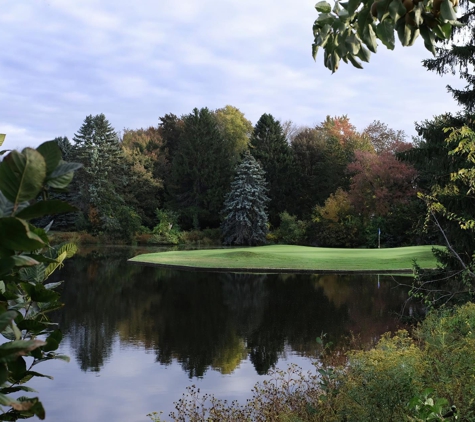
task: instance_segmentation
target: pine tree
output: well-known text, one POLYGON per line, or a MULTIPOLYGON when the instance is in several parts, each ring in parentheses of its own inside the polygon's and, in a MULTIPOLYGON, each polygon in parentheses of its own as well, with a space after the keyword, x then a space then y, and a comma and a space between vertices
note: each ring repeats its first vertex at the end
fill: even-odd
POLYGON ((279 214, 285 211, 295 213, 293 208, 294 202, 293 198, 294 184, 294 168, 291 150, 279 121, 275 120, 273 116, 269 114, 263 114, 255 126, 251 139, 251 153, 259 162, 265 172, 269 187, 270 204, 269 205, 269 218, 272 225, 277 226, 279 221, 279 214))
POLYGON ((459 27, 453 27, 450 46, 448 41, 444 46, 437 48, 437 57, 433 59, 427 59, 423 61, 423 65, 429 70, 435 71, 440 74, 454 73, 458 70, 460 74, 460 78, 467 82, 465 89, 460 90, 449 86, 447 87, 454 97, 456 101, 470 113, 475 112, 475 75, 472 73, 475 65, 475 7, 471 1, 467 0, 461 0, 460 3, 463 13, 459 20, 465 26, 459 27))
POLYGON ((248 245, 252 246, 264 243, 266 238, 268 219, 266 211, 266 207, 269 200, 266 193, 267 191, 265 177, 265 173, 259 164, 250 153, 246 151, 243 159, 236 171, 236 175, 231 185, 231 190, 227 196, 224 205, 224 220, 222 224, 223 243, 229 245, 248 245))
POLYGON ((90 229, 94 232, 120 232, 121 228, 117 214, 125 204, 120 192, 126 183, 127 174, 124 164, 124 156, 116 133, 104 115, 100 114, 95 116, 89 115, 73 139, 75 143, 73 154, 75 160, 81 162, 84 166, 83 170, 79 172, 77 180, 81 199, 78 205, 90 225, 90 229))
POLYGON ((233 154, 219 130, 215 116, 206 107, 199 110, 195 108, 192 113, 183 117, 184 125, 182 134, 172 160, 170 177, 167 189, 169 195, 168 206, 181 215, 180 224, 186 228, 192 227, 196 228, 219 227, 219 213, 223 205, 225 194, 228 190, 232 177, 232 169, 231 162, 233 154))

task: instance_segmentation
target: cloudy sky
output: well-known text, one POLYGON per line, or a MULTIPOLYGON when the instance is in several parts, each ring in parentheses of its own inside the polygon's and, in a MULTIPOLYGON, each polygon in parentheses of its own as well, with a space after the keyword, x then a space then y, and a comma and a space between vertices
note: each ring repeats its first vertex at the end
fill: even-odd
POLYGON ((167 113, 182 115, 197 107, 220 108, 227 104, 238 107, 254 125, 263 113, 270 113, 282 120, 291 120, 298 125, 315 125, 328 116, 347 115, 360 131, 373 120, 381 120, 392 128, 404 130, 409 136, 414 135, 414 123, 447 111, 456 111, 458 107, 446 91, 446 84, 461 86, 461 81, 453 76, 440 77, 425 70, 419 62, 429 56, 419 38, 413 48, 398 47, 391 53, 382 45, 362 71, 342 63, 337 73, 332 75, 323 65, 323 55, 319 54, 315 63, 311 57, 312 25, 317 16, 314 6, 315 0, 117 0, 0 0, 0 133, 7 133, 4 147, 19 148, 61 136, 73 137, 87 115, 104 113, 116 130, 156 126, 159 117, 167 113))

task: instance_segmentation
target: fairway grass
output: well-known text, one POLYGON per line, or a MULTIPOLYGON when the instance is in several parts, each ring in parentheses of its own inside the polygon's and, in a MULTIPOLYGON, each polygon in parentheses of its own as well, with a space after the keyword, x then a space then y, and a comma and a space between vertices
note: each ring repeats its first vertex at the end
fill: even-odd
POLYGON ((281 272, 377 272, 385 273, 398 272, 412 272, 413 259, 422 268, 436 268, 436 261, 432 253, 432 246, 420 246, 380 249, 350 249, 328 248, 287 245, 271 245, 267 246, 185 251, 173 251, 138 255, 128 261, 132 263, 189 270, 216 271, 276 273, 281 272))

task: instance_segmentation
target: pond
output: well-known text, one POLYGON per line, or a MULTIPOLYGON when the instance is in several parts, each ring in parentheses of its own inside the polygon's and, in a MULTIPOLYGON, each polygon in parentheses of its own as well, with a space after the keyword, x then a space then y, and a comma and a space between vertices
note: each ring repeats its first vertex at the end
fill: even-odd
POLYGON ((397 329, 397 314, 408 292, 397 284, 392 276, 358 275, 226 274, 177 271, 126 264, 126 259, 144 251, 111 248, 96 250, 69 260, 57 278, 65 281, 62 291, 63 309, 52 316, 65 334, 59 351, 72 357, 70 363, 59 361, 46 362, 37 367, 39 371, 54 376, 54 380, 35 378, 29 384, 38 390, 46 410, 47 421, 89 422, 108 421, 148 421, 147 412, 162 411, 166 417, 188 386, 194 384, 204 392, 212 393, 221 398, 243 401, 250 397, 253 384, 266 378, 271 367, 286 368, 291 362, 309 370, 318 354, 316 338, 323 333, 336 344, 345 345, 352 334, 363 345, 373 344, 383 332, 397 329))

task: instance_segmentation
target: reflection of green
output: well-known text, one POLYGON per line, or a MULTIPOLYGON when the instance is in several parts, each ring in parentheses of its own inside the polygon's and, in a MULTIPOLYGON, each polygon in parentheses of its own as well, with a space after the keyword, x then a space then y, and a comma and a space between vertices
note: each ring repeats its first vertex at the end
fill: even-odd
POLYGON ((186 251, 175 251, 140 255, 133 258, 129 261, 136 263, 197 268, 224 269, 238 269, 262 271, 270 270, 309 271, 337 270, 342 271, 359 271, 368 270, 381 271, 412 270, 413 260, 417 260, 418 265, 422 268, 432 268, 436 267, 436 261, 432 253, 432 246, 419 246, 383 249, 346 249, 309 247, 290 245, 272 245, 268 246, 241 248, 186 251))
POLYGON ((306 356, 318 356, 318 348, 315 340, 323 331, 337 345, 351 330, 366 329, 369 337, 389 329, 387 314, 391 311, 397 311, 405 296, 401 289, 392 289, 390 284, 382 282, 379 289, 376 276, 362 275, 358 276, 275 274, 262 275, 251 274, 188 272, 128 265, 123 252, 114 253, 108 250, 105 254, 95 253, 85 257, 76 257, 61 273, 66 280, 61 300, 67 305, 55 316, 74 350, 71 354, 75 355, 82 369, 98 371, 112 358, 114 340, 155 351, 157 362, 167 365, 178 362, 189 377, 201 377, 211 368, 226 374, 233 372, 247 355, 259 374, 265 374, 283 355, 287 349, 306 356))

